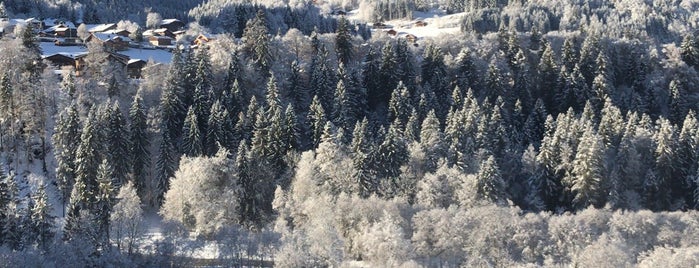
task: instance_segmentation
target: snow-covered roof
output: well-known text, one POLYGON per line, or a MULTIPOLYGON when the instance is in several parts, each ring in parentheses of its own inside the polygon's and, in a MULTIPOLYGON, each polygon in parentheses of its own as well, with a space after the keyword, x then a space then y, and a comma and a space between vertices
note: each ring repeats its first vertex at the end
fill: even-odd
POLYGON ((93 33, 92 33, 94 37, 98 38, 100 40, 104 41, 115 40, 119 39, 126 42, 131 42, 131 40, 130 38, 119 35, 107 33, 97 32, 93 33))
POLYGON ((180 20, 176 19, 163 19, 161 23, 161 25, 165 25, 170 24, 176 22, 178 22, 183 23, 180 20))
POLYGON ((57 55, 59 55, 67 57, 74 59, 82 56, 87 54, 89 52, 79 52, 75 53, 65 52, 57 52, 57 53, 42 55, 42 59, 44 59, 57 55))
POLYGON ((113 23, 109 23, 107 24, 100 24, 88 29, 89 32, 103 32, 108 30, 116 26, 117 25, 113 23))

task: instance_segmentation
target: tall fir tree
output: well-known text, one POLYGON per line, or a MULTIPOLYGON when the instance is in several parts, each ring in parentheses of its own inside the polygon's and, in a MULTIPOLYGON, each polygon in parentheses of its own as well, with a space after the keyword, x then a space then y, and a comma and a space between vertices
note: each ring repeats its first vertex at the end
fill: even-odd
POLYGON ((140 94, 137 93, 129 110, 129 116, 130 120, 129 129, 130 136, 129 141, 130 148, 129 148, 131 167, 131 171, 133 184, 141 200, 145 200, 147 181, 149 177, 149 171, 151 160, 150 150, 149 149, 151 144, 150 139, 150 134, 148 131, 148 124, 145 104, 140 94))
POLYGON ((337 55, 338 61, 345 64, 348 64, 352 58, 353 53, 353 49, 351 31, 349 21, 342 15, 337 21, 337 27, 335 41, 335 47, 337 55))
POLYGON ((200 156, 204 154, 204 144, 202 140, 201 132, 199 128, 198 119, 192 107, 190 107, 188 111, 187 116, 184 123, 183 130, 182 143, 181 147, 182 149, 182 153, 187 156, 192 157, 200 156))
POLYGON ((64 206, 68 201, 76 176, 76 155, 80 139, 80 121, 76 105, 73 101, 70 106, 66 107, 60 114, 55 127, 53 138, 53 142, 55 150, 54 154, 57 162, 56 171, 56 177, 57 185, 61 193, 61 198, 64 206))
POLYGON ((577 153, 573 165, 573 180, 570 188, 574 195, 573 204, 577 209, 583 209, 591 205, 599 207, 606 202, 605 197, 608 193, 604 187, 605 183, 604 178, 605 171, 604 162, 605 148, 599 136, 591 129, 587 129, 581 138, 577 153))
POLYGON ((131 168, 130 155, 128 150, 130 146, 129 141, 129 135, 127 125, 119 106, 118 101, 115 101, 106 108, 106 122, 107 127, 103 137, 106 151, 106 159, 114 169, 113 180, 114 178, 113 186, 118 187, 126 183, 131 168))

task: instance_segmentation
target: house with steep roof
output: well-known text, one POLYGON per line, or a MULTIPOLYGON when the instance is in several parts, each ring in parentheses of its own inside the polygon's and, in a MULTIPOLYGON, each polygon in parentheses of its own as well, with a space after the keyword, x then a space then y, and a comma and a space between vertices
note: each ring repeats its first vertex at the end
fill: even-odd
POLYGON ((89 29, 88 28, 88 32, 93 33, 105 32, 105 31, 117 29, 116 28, 117 25, 114 23, 108 23, 106 24, 101 24, 94 26, 89 29))
POLYGON ((166 19, 162 20, 159 26, 159 28, 163 28, 167 29, 171 32, 174 32, 183 29, 185 25, 185 23, 177 19, 166 19))
POLYGON ((119 51, 128 49, 129 44, 132 40, 130 38, 115 34, 111 34, 95 32, 90 34, 85 40, 85 43, 94 42, 102 45, 106 47, 115 51, 119 51))

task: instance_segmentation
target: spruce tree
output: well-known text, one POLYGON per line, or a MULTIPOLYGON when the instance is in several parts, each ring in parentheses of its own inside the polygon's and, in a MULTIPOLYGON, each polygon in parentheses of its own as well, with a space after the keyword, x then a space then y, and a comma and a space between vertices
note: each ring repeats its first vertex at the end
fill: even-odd
POLYGON ((326 116, 325 111, 322 106, 318 97, 314 95, 311 105, 309 109, 308 117, 308 121, 310 125, 310 136, 313 149, 320 143, 320 139, 322 135, 323 128, 327 120, 326 116))
POLYGON ((51 214, 52 207, 48 200, 48 196, 46 192, 45 186, 42 182, 36 191, 31 196, 33 206, 30 207, 30 227, 29 225, 31 235, 36 238, 37 246, 40 250, 45 251, 49 250, 49 246, 51 245, 54 234, 53 225, 54 227, 54 218, 51 214))
POLYGON ((78 112, 75 104, 73 101, 70 106, 66 107, 60 114, 54 130, 53 141, 55 150, 54 154, 57 162, 56 175, 57 186, 61 192, 61 195, 64 206, 68 200, 73 185, 75 181, 76 173, 76 155, 80 139, 79 140, 81 130, 78 112))
POLYGON ((126 183, 129 172, 131 168, 130 161, 131 157, 128 150, 130 146, 128 137, 129 135, 125 120, 119 107, 118 100, 105 109, 107 109, 106 121, 107 127, 104 138, 106 153, 106 159, 114 169, 113 183, 116 188, 126 183))
POLYGON ((411 112, 413 109, 410 99, 411 100, 409 91, 401 81, 391 94, 391 98, 389 104, 389 120, 399 123, 396 125, 402 130, 407 122, 411 112))
POLYGON ((244 47, 251 57, 253 63, 266 75, 269 70, 271 62, 270 43, 270 38, 268 32, 264 9, 259 9, 254 18, 248 21, 246 25, 243 33, 244 47))
POLYGON ((348 64, 352 58, 353 50, 351 39, 352 39, 349 22, 343 15, 337 21, 337 27, 335 41, 335 45, 338 61, 345 64, 348 64))
POLYGON ((76 153, 76 186, 79 182, 84 189, 77 189, 82 191, 78 193, 81 198, 76 201, 81 202, 80 207, 86 208, 91 208, 98 189, 97 176, 97 171, 102 158, 102 153, 105 148, 100 133, 97 111, 94 107, 89 113, 88 118, 84 124, 80 137, 80 141, 76 153))
POLYGON ((182 133, 183 133, 182 140, 182 153, 187 156, 194 157, 203 155, 204 151, 204 144, 202 140, 202 136, 199 128, 198 119, 194 112, 194 110, 191 106, 188 111, 187 116, 185 120, 182 133))
POLYGON ((482 200, 500 205, 504 205, 507 201, 508 197, 506 191, 506 185, 501 175, 500 169, 494 157, 493 156, 489 156, 480 163, 480 167, 476 177, 476 186, 477 200, 482 200))
POLYGON ((129 128, 130 137, 129 138, 129 152, 131 157, 130 161, 131 163, 132 181, 141 200, 145 200, 147 180, 149 176, 149 169, 151 161, 150 150, 150 135, 148 131, 148 126, 146 108, 143 102, 141 95, 137 93, 129 110, 130 123, 129 128))
POLYGON ((574 195, 573 204, 577 209, 583 209, 591 205, 598 207, 605 203, 606 190, 604 186, 604 175, 605 173, 604 160, 605 149, 599 136, 591 129, 587 129, 583 135, 578 146, 578 150, 573 165, 573 180, 570 188, 574 195))

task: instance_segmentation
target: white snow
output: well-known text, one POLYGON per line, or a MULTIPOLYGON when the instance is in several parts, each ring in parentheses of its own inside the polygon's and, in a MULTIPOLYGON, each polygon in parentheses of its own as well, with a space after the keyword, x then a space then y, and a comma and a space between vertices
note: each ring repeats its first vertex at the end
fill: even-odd
MULTIPOLYGON (((398 33, 397 36, 403 36, 409 34, 415 35, 418 39, 439 37, 445 35, 456 35, 460 34, 460 23, 464 13, 447 14, 443 11, 439 10, 434 10, 429 12, 421 12, 417 11, 413 12, 413 20, 402 19, 387 21, 383 22, 398 33), (416 26, 415 22, 422 21, 428 24, 425 26, 416 26)), ((355 10, 348 12, 351 20, 358 20, 358 12, 355 10)), ((384 29, 376 29, 373 31, 386 31, 390 28, 384 29)), ((374 22, 366 22, 371 25, 374 22)))
MULTIPOLYGON (((138 59, 146 61, 152 60, 157 63, 162 63, 169 64, 171 61, 172 53, 166 50, 154 49, 131 48, 124 51, 119 51, 118 53, 129 56, 131 60, 138 59)), ((42 52, 42 56, 47 56, 55 54, 78 55, 83 54, 88 52, 86 47, 82 46, 57 46, 50 42, 41 42, 40 47, 42 52)))

